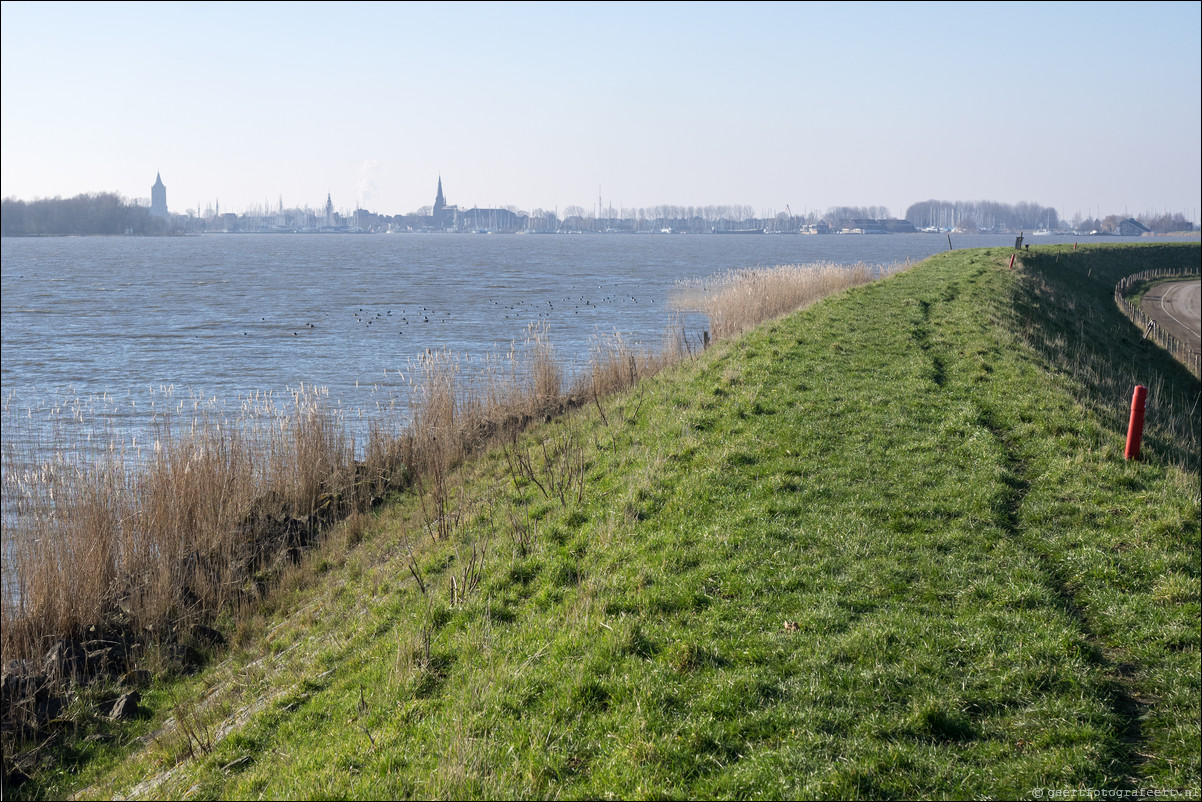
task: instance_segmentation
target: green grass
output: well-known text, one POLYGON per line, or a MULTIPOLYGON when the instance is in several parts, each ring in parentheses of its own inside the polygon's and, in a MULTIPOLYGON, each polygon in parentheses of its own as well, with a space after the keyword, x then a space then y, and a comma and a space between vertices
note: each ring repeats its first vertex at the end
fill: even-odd
POLYGON ((1036 788, 1199 788, 1199 557, 1198 381, 1144 343, 1109 300, 1117 278, 1157 262, 1199 263, 1197 245, 1089 249, 1034 248, 1011 273, 1003 249, 953 252, 713 347, 695 361, 534 431, 461 469, 451 539, 407 496, 377 513, 357 546, 311 557, 323 563, 312 585, 281 588, 270 611, 242 625, 230 654, 206 672, 147 695, 148 718, 123 733, 153 732, 173 714, 187 727, 163 728, 143 745, 111 744, 38 776, 24 792, 51 798, 85 785, 88 798, 124 795, 151 776, 139 794, 155 797, 488 797, 1025 798, 1036 788), (1136 382, 1153 388, 1143 462, 1124 462, 1125 405, 1136 382))

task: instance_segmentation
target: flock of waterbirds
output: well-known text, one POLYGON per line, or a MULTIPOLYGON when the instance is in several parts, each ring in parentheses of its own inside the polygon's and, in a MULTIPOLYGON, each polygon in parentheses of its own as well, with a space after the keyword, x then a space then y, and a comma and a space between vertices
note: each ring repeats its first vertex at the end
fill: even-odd
MULTIPOLYGON (((618 304, 638 304, 638 296, 616 292, 617 286, 596 301, 584 295, 563 297, 555 301, 525 301, 519 300, 506 303, 491 297, 487 303, 498 313, 498 319, 509 320, 550 320, 570 309, 573 314, 596 312, 607 306, 618 304)), ((419 307, 404 307, 397 309, 374 310, 363 307, 353 308, 350 313, 356 324, 366 329, 375 326, 377 330, 389 324, 395 325, 397 334, 404 335, 406 326, 413 324, 445 323, 453 319, 451 310, 439 312, 423 305, 419 307)), ((307 322, 291 331, 291 336, 299 336, 304 331, 314 331, 320 328, 316 322, 307 322)), ((261 323, 272 326, 266 317, 261 317, 261 323)), ((644 303, 655 304, 655 299, 644 299, 644 303)), ((329 319, 331 313, 323 313, 323 321, 329 319)), ((243 336, 251 336, 251 332, 244 329, 243 336)), ((598 285, 597 289, 604 290, 604 286, 598 285)))

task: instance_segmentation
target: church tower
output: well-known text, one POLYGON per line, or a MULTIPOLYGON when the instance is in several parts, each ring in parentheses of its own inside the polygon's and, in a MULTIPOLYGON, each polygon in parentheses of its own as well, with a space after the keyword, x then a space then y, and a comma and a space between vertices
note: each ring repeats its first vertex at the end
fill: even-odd
POLYGON ((441 178, 439 175, 436 197, 433 208, 433 216, 436 222, 441 218, 442 211, 445 207, 445 200, 441 178))
POLYGON ((439 175, 436 197, 430 220, 433 228, 444 230, 451 229, 455 226, 458 213, 458 207, 448 205, 445 198, 441 179, 441 175, 439 175))
POLYGON ((156 181, 151 190, 151 198, 150 215, 167 219, 169 216, 166 199, 166 188, 161 179, 161 175, 156 172, 156 181))

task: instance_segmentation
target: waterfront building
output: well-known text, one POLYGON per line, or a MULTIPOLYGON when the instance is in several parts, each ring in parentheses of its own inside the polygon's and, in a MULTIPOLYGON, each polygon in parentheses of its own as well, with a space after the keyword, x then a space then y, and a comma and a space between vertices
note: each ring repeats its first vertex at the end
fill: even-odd
POLYGON ((1120 221, 1118 233, 1122 236, 1133 237, 1146 235, 1151 233, 1151 229, 1142 223, 1132 218, 1128 218, 1120 221))
POLYGON ((519 215, 507 209, 499 208, 471 208, 460 213, 460 229, 466 231, 513 232, 526 229, 527 218, 519 215))
POLYGON ((915 233, 916 229, 912 223, 907 220, 891 218, 885 219, 872 219, 855 218, 841 220, 841 233, 915 233))

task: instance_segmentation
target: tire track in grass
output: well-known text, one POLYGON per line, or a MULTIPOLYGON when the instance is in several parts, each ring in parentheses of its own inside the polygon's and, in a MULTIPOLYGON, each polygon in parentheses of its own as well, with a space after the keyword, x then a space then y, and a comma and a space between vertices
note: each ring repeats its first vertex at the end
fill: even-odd
MULTIPOLYGON (((960 288, 953 283, 944 288, 941 296, 918 301, 921 317, 910 333, 931 365, 931 377, 938 390, 963 395, 977 412, 976 424, 993 438, 1000 452, 1003 489, 995 502, 994 515, 999 530, 1033 557, 1062 610, 1080 633, 1088 649, 1090 660, 1100 671, 1104 703, 1119 724, 1115 746, 1109 755, 1112 765, 1118 766, 1123 788, 1138 788, 1141 767, 1147 760, 1148 742, 1142 723, 1149 707, 1138 701, 1134 682, 1135 666, 1115 661, 1098 629, 1091 621, 1085 604, 1078 599, 1067 576, 1057 566, 1054 554, 1023 523, 1022 511, 1035 477, 1030 463, 1010 434, 1011 428, 1001 412, 985 398, 986 392, 998 392, 998 387, 988 388, 999 380, 991 367, 984 382, 957 382, 954 374, 958 357, 954 343, 971 341, 975 332, 968 330, 958 331, 952 340, 931 336, 937 325, 933 311, 948 312, 950 325, 959 329, 963 322, 952 318, 952 309, 946 308, 960 300, 960 288)), ((983 269, 970 276, 974 285, 987 274, 983 269)), ((969 303, 975 293, 969 291, 969 303)))
MULTIPOLYGON (((1054 376, 1060 369, 1072 369, 1060 353, 1049 355, 1029 342, 1030 328, 1043 329, 1050 319, 1077 318, 1064 297, 1077 298, 1077 287, 1062 287, 1024 315, 1014 315, 1024 297, 1004 264, 995 262, 959 279, 964 291, 958 302, 945 306, 938 301, 955 301, 955 278, 950 279, 943 294, 927 289, 923 329, 930 334, 923 353, 946 378, 938 388, 949 402, 956 395, 976 414, 978 427, 993 440, 999 481, 992 517, 1002 532, 1031 559, 1052 599, 1080 635, 1083 656, 1093 668, 1092 693, 1111 718, 1103 755, 1110 786, 1131 789, 1156 784, 1170 777, 1189 779, 1190 770, 1173 770, 1174 762, 1195 757, 1197 749, 1183 748, 1164 715, 1190 715, 1187 707, 1165 705, 1164 696, 1189 692, 1185 679, 1166 679, 1173 670, 1150 643, 1160 633, 1153 622, 1116 635, 1115 626, 1148 603, 1133 584, 1129 590, 1137 595, 1126 605, 1114 595, 1125 593, 1126 584, 1101 594, 1096 582, 1123 566, 1141 565, 1119 554, 1107 559, 1105 551, 1125 545, 1100 522, 1094 538, 1085 488, 1091 482, 1111 483, 1094 454, 1098 435, 1089 423, 1097 413, 1093 399, 1106 393, 1086 397, 1054 376), (1083 457, 1095 470, 1059 491, 1065 474, 1083 457), (1061 315, 1057 301, 1070 307, 1061 315), (1071 508, 1062 511, 1061 496, 1071 508)), ((1081 347, 1087 346, 1101 334, 1081 331, 1081 347)), ((1108 361, 1098 365, 1101 376, 1115 371, 1108 361)), ((1066 326, 1064 335, 1072 347, 1076 330, 1066 326)), ((1155 563, 1158 554, 1150 543, 1148 560, 1155 563)))
POLYGON ((1084 604, 1079 601, 1068 579, 1055 563, 1054 557, 1041 543, 1037 535, 1027 530, 1022 523, 1022 508, 1031 488, 1032 474, 1029 462, 1007 435, 1007 428, 996 411, 974 398, 979 415, 978 422, 998 442, 1003 458, 1003 482, 1006 488, 996 503, 996 515, 999 528, 1035 558, 1047 580, 1046 585, 1055 595, 1062 609, 1084 637, 1092 661, 1101 671, 1106 704, 1119 723, 1116 746, 1109 754, 1113 764, 1119 766, 1122 774, 1121 784, 1126 790, 1140 787, 1140 769, 1147 760, 1148 742, 1141 723, 1150 709, 1137 699, 1134 675, 1137 667, 1113 660, 1114 649, 1109 649, 1091 621, 1084 604))
POLYGON ((928 300, 918 300, 921 321, 915 323, 911 331, 911 335, 921 350, 931 362, 931 368, 930 379, 936 387, 941 389, 945 386, 947 379, 946 360, 936 349, 931 337, 931 310, 932 302, 928 300))
POLYGON ((1087 601, 1076 593, 1068 575, 1058 565, 1058 554, 1044 543, 1024 519, 1024 508, 1039 471, 1024 451, 1023 433, 1012 426, 1013 412, 1003 399, 1017 398, 1027 383, 1010 371, 1014 366, 998 347, 995 328, 988 322, 993 271, 984 266, 968 277, 971 286, 962 287, 954 280, 915 299, 917 314, 910 319, 909 335, 921 356, 923 378, 930 382, 931 404, 944 410, 959 405, 969 414, 965 423, 990 439, 998 475, 989 514, 999 534, 1028 556, 1051 602, 1082 647, 1082 656, 1093 669, 1088 691, 1111 721, 1110 734, 1100 745, 1101 753, 1097 767, 1107 773, 1106 785, 1128 789, 1138 787, 1149 742, 1141 718, 1149 711, 1139 703, 1131 668, 1113 659, 1114 652, 1106 648, 1101 628, 1091 620, 1087 601))

